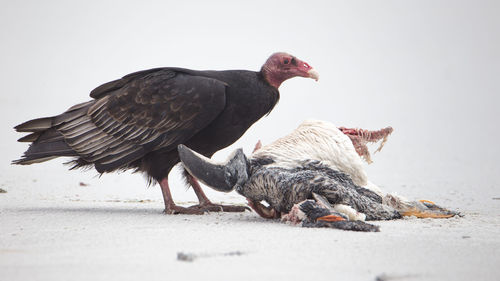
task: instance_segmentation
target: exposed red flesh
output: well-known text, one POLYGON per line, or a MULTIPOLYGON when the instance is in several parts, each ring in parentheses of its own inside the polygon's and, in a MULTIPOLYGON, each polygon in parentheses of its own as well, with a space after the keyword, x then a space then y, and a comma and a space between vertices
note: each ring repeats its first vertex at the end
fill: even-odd
POLYGON ((380 145, 375 152, 379 152, 387 141, 387 137, 393 132, 393 127, 387 127, 379 130, 373 131, 356 128, 351 128, 339 127, 338 129, 348 136, 351 140, 355 148, 357 153, 368 163, 372 162, 369 151, 366 145, 369 141, 374 143, 382 139, 382 141, 380 145))
POLYGON ((262 148, 262 143, 260 139, 256 144, 252 153, 254 153, 258 150, 262 148))

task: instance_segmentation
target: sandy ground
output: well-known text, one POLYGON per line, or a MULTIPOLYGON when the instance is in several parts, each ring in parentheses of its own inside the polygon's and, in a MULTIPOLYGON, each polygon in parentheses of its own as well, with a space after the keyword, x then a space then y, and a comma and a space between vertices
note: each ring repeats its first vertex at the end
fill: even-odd
MULTIPOLYGON (((57 162, 36 167, 8 167, 11 176, 0 184, 7 193, 0 194, 0 280, 171 280, 193 280, 198 277, 207 280, 261 280, 275 278, 329 280, 497 280, 500 275, 500 219, 495 186, 491 187, 484 198, 453 187, 432 192, 432 199, 461 211, 465 217, 440 220, 408 218, 403 220, 375 223, 381 226, 380 233, 360 233, 328 229, 308 229, 262 219, 252 212, 234 214, 224 213, 213 213, 200 216, 162 215, 162 203, 158 186, 145 188, 141 177, 127 174, 112 176, 95 177, 92 172, 83 173, 75 172, 54 173, 53 170, 65 171, 57 162), (178 253, 186 254, 190 261, 178 259, 178 253), (23 172, 27 169, 32 172, 28 177, 23 172)), ((208 196, 217 202, 243 204, 245 200, 236 194, 222 194, 208 191, 208 196)), ((195 195, 183 188, 173 188, 174 195, 181 204, 190 205, 195 195)), ((419 185, 399 185, 399 193, 418 194, 419 185)))

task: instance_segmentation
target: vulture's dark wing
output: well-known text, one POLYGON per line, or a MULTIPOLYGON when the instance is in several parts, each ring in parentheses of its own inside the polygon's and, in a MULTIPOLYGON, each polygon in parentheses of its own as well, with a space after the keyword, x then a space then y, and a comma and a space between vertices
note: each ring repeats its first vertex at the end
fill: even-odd
POLYGON ((87 162, 94 163, 97 170, 101 172, 115 170, 143 156, 148 152, 161 148, 170 148, 175 149, 177 145, 184 142, 205 127, 218 116, 225 106, 226 99, 225 92, 226 84, 215 79, 179 72, 173 69, 164 68, 140 72, 127 76, 121 80, 112 81, 97 88, 92 92, 93 96, 98 98, 85 114, 68 122, 63 123, 57 128, 64 136, 66 142, 73 149, 87 162))
MULTIPOLYGON (((140 77, 155 73, 156 72, 160 72, 166 68, 153 68, 153 69, 138 71, 127 75, 119 79, 105 83, 92 90, 90 94, 90 97, 97 99, 106 95, 113 92, 113 91, 118 90, 134 79, 140 77)), ((175 71, 172 71, 171 75, 175 75, 175 71)))

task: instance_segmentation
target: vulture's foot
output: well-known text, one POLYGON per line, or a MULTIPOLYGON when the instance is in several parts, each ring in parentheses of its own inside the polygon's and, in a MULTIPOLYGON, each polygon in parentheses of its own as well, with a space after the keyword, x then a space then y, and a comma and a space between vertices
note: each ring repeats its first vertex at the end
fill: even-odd
POLYGON ((189 209, 197 210, 203 213, 204 212, 244 212, 245 210, 249 210, 249 208, 245 206, 224 205, 212 203, 206 196, 197 180, 192 175, 188 174, 187 179, 189 183, 192 187, 199 200, 199 204, 197 205, 190 206, 189 209))
POLYGON ((203 212, 195 209, 192 209, 179 206, 176 205, 172 198, 168 182, 168 178, 165 178, 159 182, 162 191, 165 207, 164 214, 182 214, 199 215, 203 214, 203 212))
POLYGON ((191 207, 187 208, 175 205, 174 205, 166 208, 165 207, 164 213, 167 214, 182 214, 197 215, 201 215, 204 213, 203 211, 192 208, 191 207))
POLYGON ((189 209, 196 210, 197 210, 203 213, 204 212, 243 212, 247 210, 251 210, 249 208, 245 206, 229 205, 216 204, 209 202, 204 202, 204 203, 196 205, 190 206, 189 209))
POLYGON ((414 216, 418 218, 448 218, 453 217, 461 214, 458 212, 449 210, 439 206, 434 203, 434 202, 426 200, 422 200, 413 202, 412 206, 400 212, 402 216, 414 216))

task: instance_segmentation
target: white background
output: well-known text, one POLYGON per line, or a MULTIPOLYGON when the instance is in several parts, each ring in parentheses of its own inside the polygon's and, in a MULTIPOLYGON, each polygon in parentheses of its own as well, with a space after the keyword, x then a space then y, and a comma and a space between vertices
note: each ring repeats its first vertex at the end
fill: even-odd
MULTIPOLYGON (((4 160, 0 165, 7 174, 16 169, 9 167, 9 160, 18 158, 27 145, 14 142, 20 135, 13 132, 12 127, 29 119, 61 113, 71 105, 88 100, 88 94, 94 87, 134 71, 161 66, 178 66, 196 69, 243 69, 258 70, 269 55, 276 51, 287 51, 308 62, 320 72, 321 78, 318 84, 308 79, 296 78, 284 83, 281 88, 281 101, 270 116, 259 121, 234 147, 244 147, 248 153, 257 139, 267 143, 286 134, 307 118, 324 119, 339 125, 374 129, 391 125, 396 129, 385 150, 374 160, 382 166, 392 167, 386 159, 401 158, 401 162, 393 165, 395 170, 405 163, 425 175, 429 162, 437 167, 456 165, 453 169, 443 170, 442 178, 472 177, 471 181, 487 178, 486 183, 498 172, 499 136, 498 116, 500 72, 500 35, 499 4, 494 1, 256 1, 241 3, 234 1, 119 1, 88 1, 82 2, 60 1, 10 1, 2 4, 0 23, 1 130, 5 133, 0 143, 4 160)), ((64 167, 53 167, 63 176, 79 177, 78 172, 64 173, 64 167)), ((26 174, 40 167, 21 167, 26 174)))

